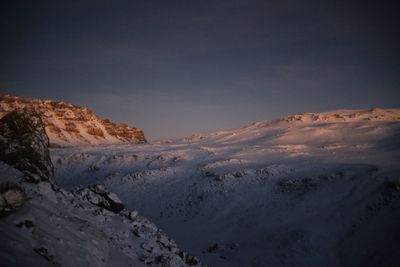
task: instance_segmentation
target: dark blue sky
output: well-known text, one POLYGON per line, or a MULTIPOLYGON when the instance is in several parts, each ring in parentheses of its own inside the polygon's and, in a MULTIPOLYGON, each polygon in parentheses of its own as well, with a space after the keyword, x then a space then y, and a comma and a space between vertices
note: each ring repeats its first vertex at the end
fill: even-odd
POLYGON ((265 1, 246 0, 196 1, 24 1, 15 1, 2 1, 0 10, 1 36, 0 92, 32 97, 64 100, 89 107, 101 116, 141 127, 149 139, 179 137, 194 133, 242 126, 255 121, 275 118, 293 113, 344 108, 400 107, 400 41, 399 8, 395 1, 297 1, 293 0, 265 1))

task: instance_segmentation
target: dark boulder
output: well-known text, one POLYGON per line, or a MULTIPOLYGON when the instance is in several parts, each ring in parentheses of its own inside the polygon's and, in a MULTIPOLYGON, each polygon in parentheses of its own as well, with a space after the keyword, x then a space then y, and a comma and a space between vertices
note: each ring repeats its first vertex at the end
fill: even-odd
POLYGON ((1 183, 0 186, 0 217, 3 216, 7 215, 15 211, 23 205, 26 199, 26 195, 24 190, 17 184, 11 182, 7 182, 5 183, 1 183))
POLYGON ((91 185, 87 187, 79 189, 72 193, 79 198, 99 207, 106 209, 115 213, 118 213, 124 209, 124 205, 121 201, 116 194, 108 190, 102 185, 91 185))
POLYGON ((33 109, 19 109, 6 114, 0 121, 0 160, 8 164, 21 171, 25 174, 25 179, 30 182, 49 181, 54 182, 53 166, 50 157, 48 148, 49 144, 49 140, 47 136, 40 116, 33 109))

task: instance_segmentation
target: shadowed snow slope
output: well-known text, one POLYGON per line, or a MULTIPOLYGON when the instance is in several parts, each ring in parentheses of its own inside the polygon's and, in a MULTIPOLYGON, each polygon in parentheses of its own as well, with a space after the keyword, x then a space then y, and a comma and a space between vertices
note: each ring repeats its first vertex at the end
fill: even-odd
POLYGON ((136 209, 156 223, 182 247, 197 256, 205 263, 215 266, 398 266, 400 259, 398 252, 400 245, 400 182, 399 177, 400 141, 400 109, 372 109, 368 110, 345 110, 323 113, 306 113, 272 121, 258 122, 244 128, 207 134, 199 134, 176 142, 133 146, 124 145, 118 146, 53 149, 51 153, 57 181, 64 187, 71 188, 85 184, 102 183, 117 193, 128 208, 136 209))

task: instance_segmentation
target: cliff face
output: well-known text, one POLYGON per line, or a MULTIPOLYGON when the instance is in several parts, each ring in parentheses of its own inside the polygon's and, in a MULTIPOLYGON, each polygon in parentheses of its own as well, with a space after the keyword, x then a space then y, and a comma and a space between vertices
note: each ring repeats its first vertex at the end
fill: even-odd
POLYGON ((41 120, 39 116, 34 110, 28 109, 20 109, 7 113, 4 117, 0 119, 0 160, 24 172, 26 180, 31 182, 48 181, 54 181, 53 167, 48 150, 49 140, 46 134, 41 120))
POLYGON ((31 109, 38 113, 45 127, 45 131, 49 138, 51 146, 65 146, 86 145, 136 143, 142 143, 146 141, 143 131, 137 128, 129 126, 125 124, 117 124, 105 119, 100 119, 97 115, 87 108, 77 106, 61 101, 30 99, 9 95, 0 95, 0 117, 4 116, 8 113, 17 109, 31 109))

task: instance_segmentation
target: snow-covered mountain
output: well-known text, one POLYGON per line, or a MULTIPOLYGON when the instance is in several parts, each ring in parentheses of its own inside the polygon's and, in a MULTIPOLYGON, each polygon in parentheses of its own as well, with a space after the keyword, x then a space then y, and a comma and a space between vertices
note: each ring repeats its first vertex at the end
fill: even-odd
POLYGON ((258 122, 240 129, 195 135, 181 140, 138 145, 139 137, 124 138, 105 134, 107 124, 85 109, 61 102, 29 100, 7 95, 1 97, 0 145, 0 238, 8 242, 0 242, 0 263, 6 266, 197 266, 201 262, 213 266, 398 266, 400 242, 400 178, 400 109, 341 110, 322 113, 305 113, 271 121, 258 122), (66 129, 70 120, 80 129, 71 135, 66 129), (103 137, 87 133, 90 127, 102 129, 103 137), (79 144, 114 144, 106 146, 79 146, 79 144), (63 134, 57 135, 53 125, 63 134), (135 145, 126 143, 135 140, 135 145), (54 146, 49 150, 49 142, 54 146))
POLYGON ((156 223, 184 249, 195 255, 203 262, 213 266, 398 266, 400 259, 398 252, 400 231, 398 224, 400 220, 400 109, 372 109, 368 110, 341 110, 323 113, 304 113, 273 121, 258 122, 240 129, 204 134, 198 134, 182 140, 134 146, 124 145, 119 146, 52 149, 51 155, 55 168, 55 178, 60 185, 67 188, 91 184, 102 184, 118 194, 128 209, 136 209, 156 223))
POLYGON ((180 250, 172 239, 167 237, 161 230, 135 210, 127 210, 117 195, 103 185, 92 185, 88 187, 81 187, 68 192, 58 187, 54 182, 53 168, 48 149, 49 141, 38 113, 30 109, 17 109, 6 114, 0 121, 0 240, 0 266, 8 266, 144 266, 200 266, 198 259, 180 250))
POLYGON ((28 108, 36 111, 40 116, 44 124, 46 133, 49 137, 51 146, 66 146, 87 145, 110 144, 137 143, 141 143, 146 142, 143 131, 137 128, 132 128, 125 124, 115 124, 106 119, 101 119, 95 114, 87 108, 77 106, 61 101, 44 100, 23 98, 16 96, 4 94, 0 96, 0 118, 9 112, 18 109, 28 108))

